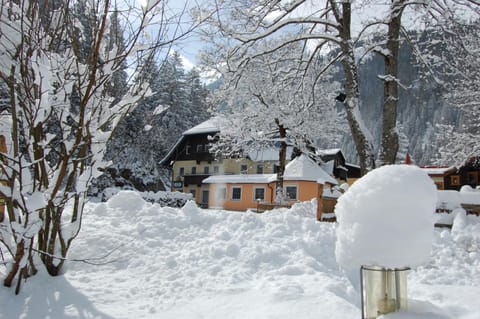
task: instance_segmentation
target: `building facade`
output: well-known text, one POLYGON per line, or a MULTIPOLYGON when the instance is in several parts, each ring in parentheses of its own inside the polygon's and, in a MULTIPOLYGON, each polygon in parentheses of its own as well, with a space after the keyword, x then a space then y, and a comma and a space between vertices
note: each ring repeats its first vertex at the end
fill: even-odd
MULTIPOLYGON (((220 208, 231 210, 242 210, 258 208, 258 203, 274 203, 277 181, 277 172, 279 164, 278 155, 278 150, 273 148, 263 148, 235 158, 216 158, 210 151, 210 146, 219 130, 214 117, 183 133, 181 137, 160 164, 170 169, 172 174, 171 190, 190 193, 194 196, 196 203, 203 207, 220 208)), ((322 190, 325 184, 335 185, 346 181, 348 176, 344 157, 339 149, 323 151, 316 156, 324 162, 321 166, 308 157, 301 154, 291 161, 293 151, 290 146, 287 150, 287 165, 285 169, 283 187, 287 202, 292 203, 321 197, 322 190)))

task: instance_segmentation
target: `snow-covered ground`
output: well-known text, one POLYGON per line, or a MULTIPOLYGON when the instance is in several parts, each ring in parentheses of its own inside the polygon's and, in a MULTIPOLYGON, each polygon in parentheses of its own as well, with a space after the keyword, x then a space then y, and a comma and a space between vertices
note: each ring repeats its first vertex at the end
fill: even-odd
MULTIPOLYGON (((345 270, 337 264, 335 254, 336 224, 316 222, 313 203, 301 203, 290 209, 279 209, 262 214, 199 209, 191 201, 182 209, 165 208, 144 201, 139 194, 131 191, 122 191, 105 203, 89 203, 86 208, 82 231, 72 250, 71 259, 82 260, 103 265, 93 265, 79 261, 70 261, 65 275, 55 278, 40 274, 25 283, 19 296, 15 296, 12 289, 0 288, 0 318, 36 319, 41 318, 63 319, 72 318, 161 318, 172 319, 298 318, 361 319, 358 269, 345 270)), ((460 214, 455 218, 453 229, 435 229, 431 258, 425 266, 411 270, 408 276, 409 313, 385 315, 384 318, 433 318, 480 319, 478 300, 480 293, 480 218, 460 214)))

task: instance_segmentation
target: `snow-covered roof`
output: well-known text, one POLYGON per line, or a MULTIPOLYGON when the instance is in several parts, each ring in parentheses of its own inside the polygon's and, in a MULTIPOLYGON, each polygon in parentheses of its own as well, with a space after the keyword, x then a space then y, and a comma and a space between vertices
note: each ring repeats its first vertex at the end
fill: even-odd
POLYGON ((183 141, 184 137, 182 135, 176 142, 173 147, 172 147, 164 158, 160 160, 159 164, 162 165, 168 165, 167 161, 169 161, 176 148, 179 146, 182 141, 183 141))
POLYGON ((172 155, 180 144, 184 141, 186 135, 191 135, 207 133, 216 133, 220 131, 220 130, 216 124, 218 122, 218 118, 214 117, 210 119, 201 123, 194 127, 182 133, 182 135, 170 149, 166 156, 159 161, 160 165, 168 165, 172 155))
MULTIPOLYGON (((262 148, 255 150, 249 151, 248 156, 251 160, 256 162, 263 161, 278 161, 279 159, 279 150, 272 147, 268 148, 262 148)), ((293 151, 293 147, 287 147, 287 158, 290 158, 293 151)))
POLYGON ((360 169, 360 165, 350 163, 346 163, 344 164, 350 167, 355 168, 356 168, 360 169))
POLYGON ((323 190, 322 197, 325 198, 339 198, 339 197, 344 194, 337 189, 333 188, 326 188, 324 189, 323 190))
POLYGON ((215 133, 220 131, 220 129, 218 125, 218 118, 214 117, 210 119, 201 123, 194 127, 184 132, 183 131, 183 135, 190 135, 208 133, 215 133))
POLYGON ((333 175, 334 167, 334 160, 331 160, 321 165, 322 169, 327 173, 331 175, 333 175))
POLYGON ((427 173, 429 175, 443 175, 451 171, 455 170, 455 167, 451 166, 452 167, 421 167, 421 169, 427 173))
POLYGON ((332 149, 327 149, 317 150, 316 152, 317 154, 322 156, 327 155, 334 155, 341 151, 341 149, 339 148, 334 148, 332 149))
POLYGON ((307 156, 302 154, 302 155, 298 157, 293 160, 285 167, 284 178, 286 180, 295 180, 316 181, 319 183, 323 184, 327 182, 335 185, 339 183, 331 176, 326 173, 320 166, 307 156))
POLYGON ((217 175, 211 176, 202 181, 203 183, 210 184, 218 184, 237 183, 250 184, 269 183, 274 182, 278 179, 276 174, 237 174, 235 175, 217 175))

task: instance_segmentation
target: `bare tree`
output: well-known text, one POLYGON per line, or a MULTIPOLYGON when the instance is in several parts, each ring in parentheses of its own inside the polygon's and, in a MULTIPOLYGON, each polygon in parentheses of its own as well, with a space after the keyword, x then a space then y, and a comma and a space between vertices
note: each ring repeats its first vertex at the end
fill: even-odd
POLYGON ((278 150, 278 180, 276 201, 283 201, 283 178, 287 157, 287 146, 294 147, 312 156, 316 156, 313 147, 319 139, 333 143, 338 140, 345 127, 339 117, 335 107, 336 85, 334 81, 317 82, 315 70, 323 68, 320 64, 310 68, 306 74, 299 74, 295 71, 303 68, 304 61, 298 58, 302 47, 292 43, 267 56, 260 56, 243 68, 243 76, 233 81, 235 74, 225 73, 225 84, 216 94, 216 105, 220 105, 220 111, 216 110, 222 120, 218 120, 220 128, 219 139, 213 146, 213 151, 230 156, 247 155, 251 152, 259 149, 278 150))
MULTIPOLYGON (((209 20, 215 28, 213 32, 217 35, 221 32, 222 40, 216 42, 215 54, 221 54, 220 59, 226 62, 226 71, 235 73, 237 77, 241 77, 248 64, 262 56, 269 56, 274 52, 292 43, 296 43, 304 48, 298 58, 305 58, 306 63, 302 65, 303 70, 295 70, 300 74, 306 74, 318 60, 325 60, 325 52, 330 52, 329 59, 323 70, 318 70, 317 78, 321 77, 325 71, 340 62, 345 76, 343 92, 345 96, 343 102, 347 119, 356 146, 361 168, 363 173, 375 167, 374 152, 371 135, 363 122, 359 109, 359 93, 358 72, 354 54, 354 40, 351 34, 351 3, 347 1, 340 3, 329 0, 320 5, 309 6, 310 2, 306 0, 287 2, 275 0, 264 0, 255 2, 241 1, 216 1, 210 10, 198 14, 203 17, 206 12, 217 12, 216 19, 209 20), (275 45, 267 47, 263 44, 270 39, 276 39, 280 41, 270 41, 275 45)), ((211 66, 220 61, 211 59, 206 62, 211 66)))
POLYGON ((401 26, 401 19, 407 0, 392 0, 390 6, 389 15, 386 22, 388 28, 386 38, 385 50, 376 51, 383 55, 385 74, 381 77, 384 83, 384 91, 382 125, 382 138, 380 154, 380 164, 394 164, 396 159, 399 146, 399 137, 397 127, 397 112, 399 97, 398 61, 400 42, 401 26))
POLYGON ((59 1, 52 2, 3 0, 0 9, 0 78, 8 89, 9 104, 0 117, 1 134, 6 140, 6 150, 2 150, 0 165, 4 182, 0 187, 0 194, 5 199, 6 213, 0 217, 0 253, 5 256, 7 271, 3 282, 5 286, 12 286, 16 277, 16 293, 20 291, 21 280, 35 274, 40 263, 54 277, 61 273, 71 245, 81 228, 83 208, 89 183, 107 163, 102 161, 106 143, 119 120, 149 91, 147 85, 136 79, 145 56, 163 48, 168 49, 173 42, 191 31, 192 26, 179 32, 178 28, 172 31, 167 26, 177 26, 179 17, 167 12, 166 1, 147 1, 141 8, 104 0, 83 2, 89 23, 83 23, 73 8, 79 2, 59 1), (110 95, 112 76, 125 68, 126 62, 132 75, 122 99, 110 95), (132 22, 123 26, 124 45, 121 49, 114 41, 108 41, 112 36, 109 17, 114 10, 118 16, 114 18, 132 22), (154 24, 158 33, 152 34, 149 26, 154 24), (125 9, 117 11, 112 7, 125 9))

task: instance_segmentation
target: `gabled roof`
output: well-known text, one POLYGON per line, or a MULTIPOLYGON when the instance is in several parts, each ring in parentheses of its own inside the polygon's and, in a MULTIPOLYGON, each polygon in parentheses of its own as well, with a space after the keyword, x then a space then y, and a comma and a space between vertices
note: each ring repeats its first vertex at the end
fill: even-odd
POLYGON ((429 175, 443 176, 449 174, 453 173, 456 171, 456 167, 452 166, 448 167, 430 166, 426 166, 424 167, 420 167, 421 169, 429 175))
POLYGON ((215 133, 220 132, 220 129, 218 125, 218 119, 217 117, 213 117, 208 120, 201 123, 186 131, 182 134, 183 136, 188 135, 202 134, 209 133, 215 133))
POLYGON ((331 149, 317 149, 316 151, 316 155, 320 156, 320 159, 325 162, 328 162, 337 158, 340 158, 341 163, 345 163, 345 157, 342 152, 340 148, 333 148, 331 149))
POLYGON ((290 163, 286 165, 284 175, 284 180, 294 180, 315 181, 322 184, 327 183, 334 184, 334 185, 338 184, 336 180, 331 176, 324 171, 317 163, 307 156, 302 154, 301 156, 294 158, 290 163))
POLYGON ((183 132, 181 137, 177 141, 174 145, 169 151, 164 158, 160 160, 159 165, 168 165, 171 160, 172 155, 175 151, 185 139, 185 136, 187 136, 199 134, 203 134, 212 133, 212 135, 219 132, 220 130, 217 125, 218 118, 214 117, 208 120, 201 123, 188 130, 183 132))
POLYGON ((184 136, 183 136, 179 138, 175 144, 169 151, 166 156, 159 161, 159 164, 162 165, 169 165, 171 161, 171 158, 173 154, 177 148, 181 143, 184 139, 184 136))

